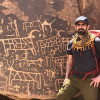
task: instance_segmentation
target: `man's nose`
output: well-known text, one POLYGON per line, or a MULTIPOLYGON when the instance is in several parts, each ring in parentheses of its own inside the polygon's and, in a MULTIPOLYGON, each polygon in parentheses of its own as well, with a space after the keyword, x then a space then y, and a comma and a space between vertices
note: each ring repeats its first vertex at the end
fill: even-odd
POLYGON ((80 25, 79 24, 79 28, 82 28, 84 26, 80 25))

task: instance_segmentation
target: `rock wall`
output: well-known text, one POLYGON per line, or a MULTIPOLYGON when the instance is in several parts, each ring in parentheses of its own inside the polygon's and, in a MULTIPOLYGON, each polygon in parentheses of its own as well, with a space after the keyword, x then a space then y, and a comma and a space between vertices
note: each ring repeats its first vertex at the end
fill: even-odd
POLYGON ((0 94, 7 95, 11 95, 16 96, 20 98, 26 98, 47 99, 55 99, 57 93, 61 86, 64 79, 65 73, 66 68, 65 68, 67 60, 66 49, 67 44, 70 39, 71 39, 71 35, 75 33, 74 26, 74 22, 77 16, 84 15, 88 17, 90 21, 91 27, 90 29, 95 29, 99 30, 100 22, 100 16, 99 18, 100 10, 100 5, 99 7, 100 0, 0 0, 0 94))

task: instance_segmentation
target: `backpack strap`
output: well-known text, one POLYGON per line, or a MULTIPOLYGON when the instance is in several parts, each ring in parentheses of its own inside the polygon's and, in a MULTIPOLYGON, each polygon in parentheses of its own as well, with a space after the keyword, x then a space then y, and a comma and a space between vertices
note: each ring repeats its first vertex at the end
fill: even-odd
POLYGON ((99 67, 96 55, 96 51, 94 45, 92 45, 91 49, 92 49, 94 57, 95 57, 96 65, 97 73, 99 71, 99 67))

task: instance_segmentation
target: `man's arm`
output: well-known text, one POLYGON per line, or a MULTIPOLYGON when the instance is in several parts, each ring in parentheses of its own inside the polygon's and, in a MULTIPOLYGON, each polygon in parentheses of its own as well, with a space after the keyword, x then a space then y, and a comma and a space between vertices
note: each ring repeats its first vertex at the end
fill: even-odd
MULTIPOLYGON (((100 73, 97 77, 93 78, 92 79, 92 83, 91 81, 90 86, 94 84, 94 87, 98 87, 100 82, 100 73)), ((100 53, 100 38, 98 37, 96 37, 94 43, 94 44, 96 48, 99 52, 100 53)), ((99 57, 99 59, 100 59, 100 58, 99 57)), ((100 55, 100 54, 99 54, 99 55, 100 55)))
POLYGON ((71 67, 72 63, 72 55, 68 55, 68 57, 66 67, 66 76, 64 82, 67 80, 72 69, 72 65, 71 67))

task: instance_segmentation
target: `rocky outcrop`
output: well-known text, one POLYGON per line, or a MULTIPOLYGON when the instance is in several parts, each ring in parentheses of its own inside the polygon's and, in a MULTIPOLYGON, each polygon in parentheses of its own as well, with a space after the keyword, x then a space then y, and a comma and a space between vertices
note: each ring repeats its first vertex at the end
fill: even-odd
POLYGON ((99 18, 100 11, 99 0, 0 0, 0 94, 7 95, 5 96, 12 95, 9 97, 24 98, 33 99, 31 98, 40 99, 55 99, 56 95, 62 84, 65 76, 65 72, 66 68, 65 67, 67 60, 66 52, 66 48, 67 44, 71 38, 71 35, 75 33, 74 24, 75 18, 81 15, 84 15, 88 17, 91 25, 90 29, 95 30, 99 30, 100 22, 99 24, 100 16, 99 18))

